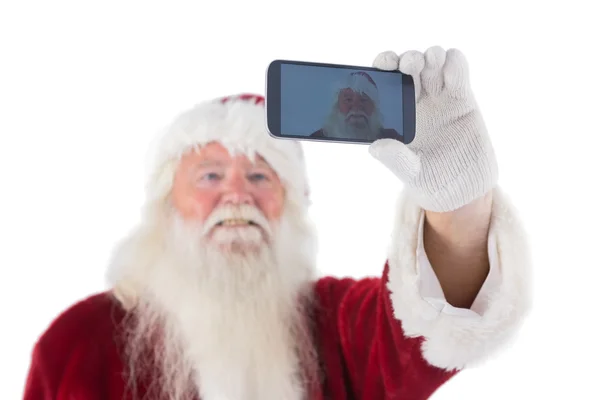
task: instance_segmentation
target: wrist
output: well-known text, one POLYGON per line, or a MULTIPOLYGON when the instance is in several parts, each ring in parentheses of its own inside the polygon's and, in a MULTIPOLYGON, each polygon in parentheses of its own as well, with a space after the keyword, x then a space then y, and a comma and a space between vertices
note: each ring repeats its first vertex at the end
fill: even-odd
POLYGON ((437 212, 425 210, 425 229, 430 232, 433 239, 441 245, 451 246, 457 250, 462 249, 467 249, 480 246, 481 242, 486 242, 490 224, 492 209, 492 192, 490 191, 483 196, 460 208, 449 212, 437 212))

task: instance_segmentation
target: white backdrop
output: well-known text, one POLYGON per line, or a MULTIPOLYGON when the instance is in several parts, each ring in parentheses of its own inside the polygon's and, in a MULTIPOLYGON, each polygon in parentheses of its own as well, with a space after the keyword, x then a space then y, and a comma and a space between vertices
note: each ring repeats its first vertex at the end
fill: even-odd
MULTIPOLYGON (((2 187, 0 214, 0 303, 2 318, 0 348, 0 399, 21 398, 32 346, 56 314, 83 297, 104 288, 104 272, 112 245, 134 224, 142 201, 146 148, 157 131, 181 111, 201 100, 244 91, 263 93, 265 68, 272 59, 282 58, 369 66, 378 51, 424 49, 432 45, 461 48, 470 60, 473 84, 502 165, 500 182, 518 206, 531 236, 535 265, 535 308, 515 345, 482 367, 459 374, 435 394, 433 399, 521 399, 544 398, 599 399, 597 380, 600 345, 596 300, 600 263, 597 257, 600 218, 597 188, 600 174, 598 104, 600 62, 597 41, 600 34, 591 2, 574 0, 554 6, 547 1, 467 2, 463 1, 417 2, 385 1, 351 2, 217 1, 26 1, 8 0, 0 4, 0 180, 2 187)), ((380 273, 383 264, 399 182, 370 156, 363 145, 307 144, 315 215, 321 230, 321 273, 359 277, 380 273)))

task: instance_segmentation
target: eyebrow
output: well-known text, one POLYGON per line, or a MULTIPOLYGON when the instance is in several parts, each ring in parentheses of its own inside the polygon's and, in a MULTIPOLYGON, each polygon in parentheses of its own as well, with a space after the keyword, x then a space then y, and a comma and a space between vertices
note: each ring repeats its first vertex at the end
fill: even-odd
MULTIPOLYGON (((216 160, 208 160, 197 163, 195 166, 196 168, 213 167, 220 167, 224 166, 225 163, 221 162, 223 161, 216 160)), ((270 168, 270 166, 266 161, 257 158, 255 162, 252 166, 257 167, 270 168)))
POLYGON ((268 163, 262 159, 258 158, 257 158, 255 162, 253 164, 254 166, 265 167, 270 168, 270 167, 269 163, 268 163))
POLYGON ((210 160, 206 161, 203 161, 196 164, 196 167, 199 168, 210 166, 222 166, 223 164, 223 162, 215 160, 210 160))

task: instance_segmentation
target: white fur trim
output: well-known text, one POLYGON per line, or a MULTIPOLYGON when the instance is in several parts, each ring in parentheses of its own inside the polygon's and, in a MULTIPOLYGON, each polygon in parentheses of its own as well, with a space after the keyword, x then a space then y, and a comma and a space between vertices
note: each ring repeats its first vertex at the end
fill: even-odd
MULTIPOLYGON (((340 91, 349 88, 356 92, 366 94, 375 104, 378 109, 379 101, 379 96, 377 87, 370 82, 368 78, 361 74, 351 73, 336 86, 336 90, 334 92, 334 103, 338 101, 338 96, 340 91)), ((374 78, 371 76, 372 80, 374 78)))
POLYGON ((500 274, 500 280, 495 288, 491 288, 486 309, 481 316, 474 313, 468 316, 454 315, 439 311, 420 296, 416 249, 418 242, 418 228, 422 209, 410 201, 407 195, 401 196, 389 261, 389 287, 395 316, 401 321, 405 334, 409 337, 423 337, 422 354, 431 365, 448 370, 461 369, 482 363, 503 348, 514 338, 530 308, 531 300, 530 280, 531 266, 528 244, 522 227, 515 210, 499 189, 493 191, 493 206, 491 227, 496 243, 500 274))
POLYGON ((181 155, 191 149, 214 141, 219 142, 230 150, 259 154, 269 163, 278 174, 292 200, 301 204, 308 204, 308 181, 303 152, 300 142, 288 140, 281 140, 271 137, 266 128, 264 105, 253 100, 245 100, 233 97, 224 103, 219 99, 202 103, 182 114, 167 128, 157 144, 151 157, 151 166, 150 177, 146 189, 150 201, 164 199, 170 191, 175 171, 181 155))

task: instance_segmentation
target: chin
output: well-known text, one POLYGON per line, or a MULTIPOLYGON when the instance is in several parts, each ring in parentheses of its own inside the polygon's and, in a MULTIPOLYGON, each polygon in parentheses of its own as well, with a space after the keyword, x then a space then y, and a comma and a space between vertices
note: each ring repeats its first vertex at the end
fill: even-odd
POLYGON ((254 257, 260 253, 263 249, 262 245, 257 245, 253 243, 249 243, 241 241, 234 241, 226 243, 215 243, 211 245, 215 248, 225 256, 233 257, 246 258, 254 257))
POLYGON ((207 238, 207 245, 219 249, 225 253, 234 254, 253 254, 267 247, 272 241, 264 230, 256 225, 248 224, 245 225, 224 227, 220 226, 215 227, 207 238))
POLYGON ((344 138, 363 139, 365 138, 372 139, 376 138, 378 133, 382 126, 382 119, 381 115, 378 111, 367 118, 360 118, 351 117, 349 118, 341 112, 334 106, 323 127, 326 133, 329 137, 344 138))
POLYGON ((352 123, 348 123, 348 128, 351 129, 356 129, 360 130, 362 129, 366 129, 370 126, 366 123, 356 122, 350 122, 352 123))

